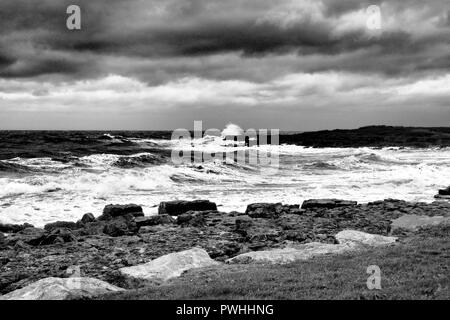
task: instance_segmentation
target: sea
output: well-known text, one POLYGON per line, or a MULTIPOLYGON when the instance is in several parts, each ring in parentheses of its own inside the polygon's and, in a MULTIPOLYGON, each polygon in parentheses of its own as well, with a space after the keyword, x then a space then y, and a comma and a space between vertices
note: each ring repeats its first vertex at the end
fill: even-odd
MULTIPOLYGON (((311 148, 295 145, 277 145, 247 146, 226 144, 219 136, 205 136, 190 140, 171 140, 171 131, 0 131, 0 223, 30 223, 38 227, 54 221, 77 221, 84 213, 91 212, 96 216, 100 215, 105 205, 134 203, 142 206, 146 215, 157 214, 158 204, 163 201, 205 199, 216 202, 220 211, 244 211, 249 203, 268 202, 290 204, 301 204, 305 199, 320 198, 335 198, 367 202, 392 198, 413 201, 432 202, 438 189, 449 186, 450 176, 450 148, 429 148, 425 149, 392 147, 388 148, 311 148), (277 158, 277 165, 257 162, 221 161, 217 155, 238 150, 250 150, 277 158), (214 159, 178 163, 172 159, 174 154, 189 154, 195 151, 215 155, 214 159)), ((225 127, 223 132, 234 131, 237 125, 225 127)))

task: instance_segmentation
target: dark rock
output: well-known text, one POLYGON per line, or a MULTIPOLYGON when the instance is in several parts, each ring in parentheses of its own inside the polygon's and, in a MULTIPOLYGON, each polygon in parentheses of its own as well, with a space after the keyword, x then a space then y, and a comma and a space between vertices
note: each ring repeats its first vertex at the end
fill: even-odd
POLYGON ((308 200, 305 200, 302 205, 301 209, 320 208, 328 208, 326 209, 341 207, 349 206, 353 206, 357 205, 357 201, 351 201, 335 199, 312 199, 308 200))
POLYGON ((187 201, 177 200, 175 201, 161 202, 158 209, 158 214, 167 214, 171 216, 177 216, 181 214, 185 213, 189 211, 202 211, 217 210, 216 204, 207 200, 201 200, 187 201))
POLYGON ((194 211, 189 211, 187 212, 182 214, 178 216, 177 220, 177 224, 182 226, 186 226, 201 227, 206 226, 206 212, 202 211, 198 212, 194 211))
POLYGON ((110 220, 110 219, 130 214, 135 217, 140 217, 144 216, 143 212, 142 207, 134 204, 120 205, 113 205, 111 204, 106 206, 103 210, 103 214, 97 219, 100 220, 110 220))
POLYGON ((47 231, 51 231, 55 229, 64 228, 68 229, 75 230, 79 228, 79 226, 77 223, 64 221, 57 221, 59 222, 50 223, 45 225, 44 228, 47 231))
POLYGON ((127 235, 132 235, 137 233, 139 229, 133 217, 130 213, 129 215, 123 216, 109 220, 103 229, 103 233, 113 237, 117 237, 127 235))
POLYGON ((245 213, 249 216, 253 218, 276 218, 284 214, 300 214, 299 205, 283 205, 280 203, 272 204, 274 203, 255 203, 247 206, 246 212, 245 213))
POLYGON ((253 219, 249 217, 245 216, 241 217, 238 217, 235 222, 236 227, 235 228, 236 233, 245 234, 247 233, 245 232, 253 226, 253 219))
POLYGON ((39 245, 43 237, 46 233, 46 231, 42 229, 31 227, 30 227, 16 233, 8 239, 8 243, 14 245, 18 242, 23 242, 23 243, 35 246, 39 245))
POLYGON ((8 224, 0 224, 0 232, 5 233, 16 233, 23 230, 27 228, 31 228, 35 227, 30 224, 26 223, 22 225, 8 224))
POLYGON ((151 226, 167 224, 171 224, 175 222, 175 219, 171 217, 172 216, 165 214, 161 214, 163 215, 159 215, 144 217, 139 217, 135 219, 135 221, 138 227, 151 226))
POLYGON ((445 189, 443 189, 439 190, 439 195, 444 196, 450 196, 450 186, 445 189))
POLYGON ((89 223, 94 222, 96 221, 95 216, 91 213, 86 213, 86 215, 85 213, 81 219, 81 222, 85 224, 89 223))
POLYGON ((44 235, 39 241, 39 245, 45 245, 58 244, 77 241, 77 240, 70 228, 58 228, 56 229, 52 229, 49 233, 44 235))

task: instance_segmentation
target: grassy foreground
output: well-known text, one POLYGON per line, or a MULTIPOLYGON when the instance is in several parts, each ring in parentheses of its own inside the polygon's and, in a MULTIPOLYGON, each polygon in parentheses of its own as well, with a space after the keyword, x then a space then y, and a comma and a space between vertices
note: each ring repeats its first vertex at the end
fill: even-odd
POLYGON ((230 265, 188 272, 181 277, 163 285, 142 288, 100 297, 100 299, 450 299, 450 225, 425 229, 392 247, 375 249, 336 256, 328 256, 306 261, 297 262, 287 265, 230 265), (369 276, 366 272, 369 265, 378 265, 381 270, 381 290, 368 290, 366 283, 369 276))

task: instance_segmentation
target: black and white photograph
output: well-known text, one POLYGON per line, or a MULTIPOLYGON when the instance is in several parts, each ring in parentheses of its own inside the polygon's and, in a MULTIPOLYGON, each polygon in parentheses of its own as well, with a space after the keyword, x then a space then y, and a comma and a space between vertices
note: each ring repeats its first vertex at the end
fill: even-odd
POLYGON ((195 319, 244 317, 269 318, 285 311, 273 301, 326 300, 450 300, 450 1, 441 0, 0 0, 0 300, 121 300, 171 301, 171 307, 164 309, 163 316, 195 319))

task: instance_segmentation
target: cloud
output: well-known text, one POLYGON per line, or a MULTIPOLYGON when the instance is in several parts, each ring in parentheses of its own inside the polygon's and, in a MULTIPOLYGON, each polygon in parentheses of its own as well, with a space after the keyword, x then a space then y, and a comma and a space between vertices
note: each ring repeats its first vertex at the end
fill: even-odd
POLYGON ((438 123, 445 119, 446 93, 450 63, 450 24, 448 3, 443 0, 424 1, 414 0, 342 0, 279 0, 207 0, 95 0, 43 0, 38 2, 25 0, 5 0, 0 2, 0 112, 13 123, 34 124, 23 118, 40 113, 43 127, 59 118, 61 124, 84 126, 90 124, 89 119, 100 114, 105 118, 100 123, 133 128, 133 124, 147 127, 143 115, 150 115, 155 126, 172 126, 192 120, 196 114, 213 122, 240 120, 248 123, 277 121, 293 128, 293 120, 275 113, 277 109, 289 110, 290 114, 312 119, 311 125, 327 126, 329 116, 336 120, 335 126, 354 124, 347 118, 355 116, 354 123, 364 123, 365 119, 388 121, 397 119, 389 108, 397 110, 413 110, 404 121, 413 123, 425 108, 437 112, 433 120, 438 123), (78 4, 82 10, 82 31, 66 30, 66 9, 69 4, 78 4), (367 6, 380 5, 382 16, 382 31, 374 33, 366 28, 367 6), (59 112, 76 117, 72 121, 65 119, 59 112))

